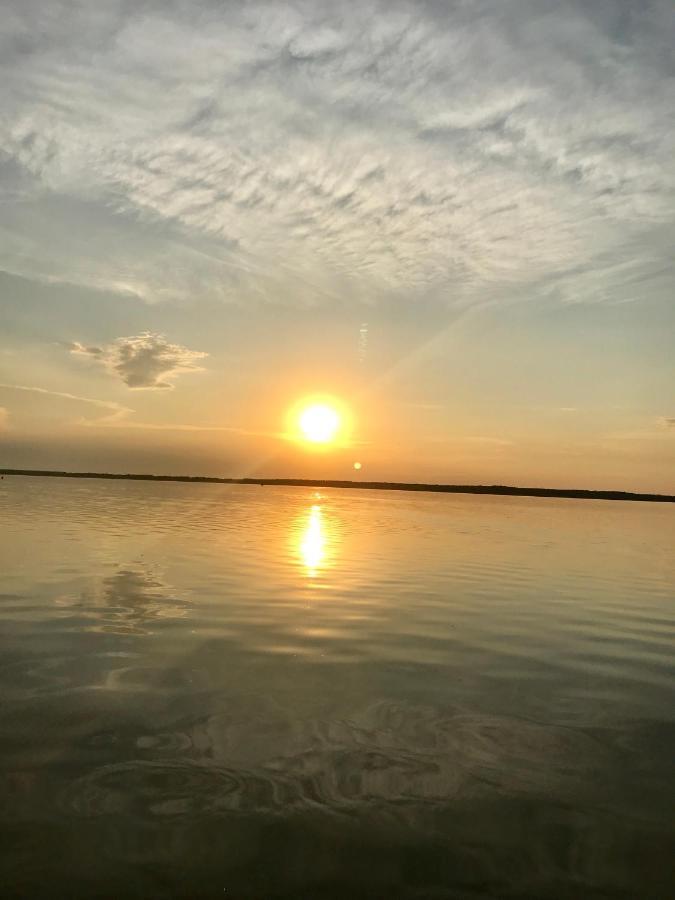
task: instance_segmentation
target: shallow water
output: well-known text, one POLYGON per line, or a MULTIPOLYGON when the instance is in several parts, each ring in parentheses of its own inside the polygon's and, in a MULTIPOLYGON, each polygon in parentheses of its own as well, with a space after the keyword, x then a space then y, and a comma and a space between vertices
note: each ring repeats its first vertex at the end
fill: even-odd
POLYGON ((665 898, 673 892, 675 713, 675 507, 652 504, 187 484, 6 477, 0 484, 0 892, 1 896, 301 898, 665 898))

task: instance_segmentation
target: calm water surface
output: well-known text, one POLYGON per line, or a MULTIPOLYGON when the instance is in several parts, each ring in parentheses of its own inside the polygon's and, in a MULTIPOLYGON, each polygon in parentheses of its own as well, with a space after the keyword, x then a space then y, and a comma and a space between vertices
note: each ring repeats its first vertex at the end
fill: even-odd
POLYGON ((665 898, 673 896, 675 713, 675 507, 653 504, 369 492, 5 477, 0 486, 0 896, 7 897, 448 898, 665 898))

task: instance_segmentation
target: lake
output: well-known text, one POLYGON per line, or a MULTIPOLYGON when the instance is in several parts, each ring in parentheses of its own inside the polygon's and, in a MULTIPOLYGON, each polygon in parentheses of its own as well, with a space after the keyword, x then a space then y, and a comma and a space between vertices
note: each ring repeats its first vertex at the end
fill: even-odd
POLYGON ((660 898, 672 897, 675 827, 672 764, 675 757, 675 506, 664 504, 223 485, 6 477, 0 483, 0 891, 1 897, 390 898, 660 898))

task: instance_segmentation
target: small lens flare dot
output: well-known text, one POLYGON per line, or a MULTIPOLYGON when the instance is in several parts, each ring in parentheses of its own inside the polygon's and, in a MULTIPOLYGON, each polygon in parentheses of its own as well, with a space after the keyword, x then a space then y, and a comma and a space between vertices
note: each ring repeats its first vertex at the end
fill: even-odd
POLYGON ((356 461, 355 463, 354 461, 353 467, 355 470, 359 470, 362 468, 362 464, 360 462, 356 461))

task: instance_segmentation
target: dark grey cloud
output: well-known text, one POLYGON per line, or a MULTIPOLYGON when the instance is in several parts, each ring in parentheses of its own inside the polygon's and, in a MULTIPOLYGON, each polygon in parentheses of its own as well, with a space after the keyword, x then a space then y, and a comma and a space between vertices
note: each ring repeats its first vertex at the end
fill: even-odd
POLYGON ((191 350, 180 345, 169 342, 163 335, 145 332, 135 336, 121 337, 105 347, 87 346, 75 341, 70 346, 71 353, 79 356, 88 357, 103 363, 109 371, 117 375, 130 389, 172 389, 174 380, 178 375, 190 372, 197 372, 202 370, 198 362, 208 355, 204 352, 191 350))

